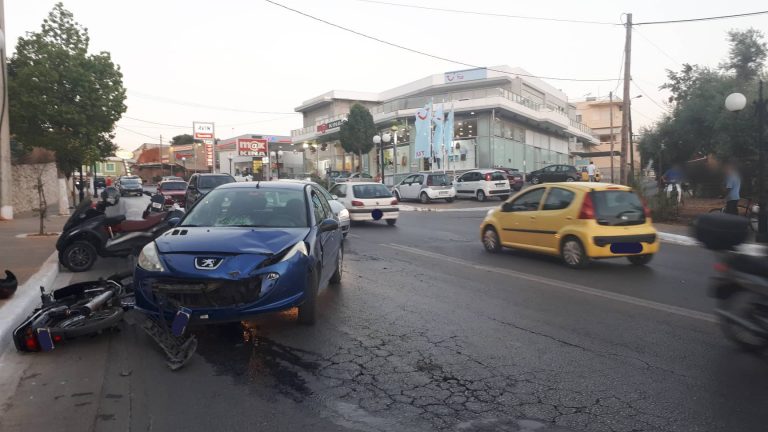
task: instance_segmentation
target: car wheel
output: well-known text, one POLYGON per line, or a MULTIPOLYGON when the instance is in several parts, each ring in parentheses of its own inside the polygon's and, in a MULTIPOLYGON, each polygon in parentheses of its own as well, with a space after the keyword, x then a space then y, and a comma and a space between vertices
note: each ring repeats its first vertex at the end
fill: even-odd
POLYGON ((589 259, 581 242, 578 238, 571 236, 564 239, 561 248, 561 255, 564 262, 567 266, 574 269, 578 269, 586 267, 589 263, 589 259))
POLYGON ((647 264, 652 260, 653 256, 652 254, 647 254, 645 255, 638 255, 628 256, 627 258, 631 264, 638 266, 648 265, 647 264))
POLYGON ((317 275, 313 272, 308 277, 306 297, 304 301, 298 308, 298 323, 304 325, 312 325, 316 322, 317 308, 317 300, 319 288, 319 283, 317 275))
POLYGON ((92 244, 86 241, 80 240, 72 243, 63 250, 60 255, 60 263, 73 272, 81 272, 89 270, 94 264, 98 256, 96 249, 92 244))
POLYGON ((531 180, 531 182, 533 185, 537 185, 541 183, 541 181, 539 177, 538 176, 534 176, 531 180))
POLYGON ((401 197, 400 196, 398 191, 396 189, 394 192, 394 196, 398 201, 402 201, 401 197))
POLYGON ((490 253, 497 253, 501 251, 501 243, 497 232, 493 227, 489 226, 484 230, 482 239, 483 245, 486 251, 490 253))
POLYGON ((566 182, 573 182, 576 180, 572 177, 568 177, 566 180, 566 182))
POLYGON ((343 247, 340 247, 338 253, 336 262, 336 266, 334 274, 330 277, 330 283, 336 285, 340 284, 342 276, 343 268, 343 247))
POLYGON ((485 201, 486 197, 486 196, 483 190, 478 190, 476 194, 476 197, 477 201, 481 202, 485 201))
POLYGON ((448 203, 452 203, 454 202, 454 198, 446 198, 446 202, 448 203))
POLYGON ((427 204, 431 201, 427 193, 426 192, 422 192, 420 195, 420 202, 423 204, 427 204))

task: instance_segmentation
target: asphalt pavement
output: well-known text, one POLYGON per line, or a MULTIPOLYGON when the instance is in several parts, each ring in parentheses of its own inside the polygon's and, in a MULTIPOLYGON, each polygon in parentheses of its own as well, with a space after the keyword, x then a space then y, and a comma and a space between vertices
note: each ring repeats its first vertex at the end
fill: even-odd
MULTIPOLYGON (((140 330, 138 314, 129 315, 119 331, 68 342, 50 353, 24 355, 9 351, 0 361, 0 431, 226 430, 399 431, 445 430, 472 431, 762 431, 768 423, 768 360, 738 351, 722 337, 711 313, 715 303, 705 295, 713 256, 697 247, 666 244, 648 268, 631 267, 625 260, 603 260, 582 271, 568 270, 558 260, 515 251, 490 256, 481 249, 478 227, 483 211, 403 212, 395 228, 378 223, 356 224, 347 240, 342 286, 321 291, 319 323, 310 328, 295 324, 295 311, 266 315, 246 323, 195 329, 200 341, 197 353, 185 369, 171 373, 151 339, 140 330)), ((128 266, 125 260, 103 260, 88 274, 61 274, 58 284, 105 275, 128 266)), ((126 198, 129 209, 147 198, 126 198)))

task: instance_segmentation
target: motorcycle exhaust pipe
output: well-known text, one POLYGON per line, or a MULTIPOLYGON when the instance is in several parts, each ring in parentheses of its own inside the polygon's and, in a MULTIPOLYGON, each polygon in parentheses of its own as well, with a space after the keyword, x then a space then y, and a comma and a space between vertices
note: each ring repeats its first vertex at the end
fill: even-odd
POLYGON ((768 338, 768 329, 765 329, 750 321, 742 317, 725 310, 721 309, 716 309, 715 314, 720 317, 720 318, 733 323, 749 331, 755 335, 764 338, 768 338))
POLYGON ((85 305, 83 307, 89 314, 100 308, 112 297, 114 293, 112 290, 109 290, 95 297, 85 305))

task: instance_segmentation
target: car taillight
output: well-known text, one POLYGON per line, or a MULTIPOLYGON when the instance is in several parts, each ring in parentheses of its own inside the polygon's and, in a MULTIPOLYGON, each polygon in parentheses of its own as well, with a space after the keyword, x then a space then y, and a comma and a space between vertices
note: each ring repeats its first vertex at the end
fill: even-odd
POLYGON ((579 215, 578 219, 594 219, 595 215, 593 201, 591 195, 591 193, 587 193, 584 198, 581 209, 579 215))
POLYGON ((354 200, 352 202, 351 200, 351 205, 354 206, 364 206, 364 203, 360 201, 354 200))
POLYGON ((25 341, 24 339, 25 347, 30 351, 40 351, 39 343, 32 329, 28 328, 25 333, 25 341))
POLYGON ((491 177, 492 177, 490 173, 486 173, 485 176, 485 181, 491 181, 491 177))
POLYGON ((650 209, 645 198, 642 198, 642 202, 644 214, 645 218, 651 218, 652 214, 650 209))
POLYGON ((713 269, 717 272, 723 273, 728 271, 729 267, 726 263, 721 262, 717 262, 713 264, 713 269))
POLYGON ((63 339, 63 337, 59 335, 54 335, 52 339, 55 343, 61 342, 63 339))
POLYGON ((391 205, 396 205, 398 204, 398 200, 397 199, 394 199, 391 201, 391 205))

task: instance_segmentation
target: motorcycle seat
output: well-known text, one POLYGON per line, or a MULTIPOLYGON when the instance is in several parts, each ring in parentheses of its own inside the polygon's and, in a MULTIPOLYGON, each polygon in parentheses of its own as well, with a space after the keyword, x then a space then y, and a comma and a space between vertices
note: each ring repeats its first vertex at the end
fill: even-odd
POLYGON ((126 215, 115 215, 117 216, 112 216, 104 218, 104 224, 110 226, 116 225, 122 222, 126 219, 126 215))
POLYGON ((114 231, 119 232, 125 232, 144 231, 148 230, 161 222, 165 215, 163 211, 162 213, 151 213, 147 215, 146 219, 138 220, 126 220, 120 223, 119 227, 114 231))
POLYGON ((754 256, 741 254, 737 254, 730 259, 728 263, 735 270, 768 278, 768 258, 761 256, 754 256))

